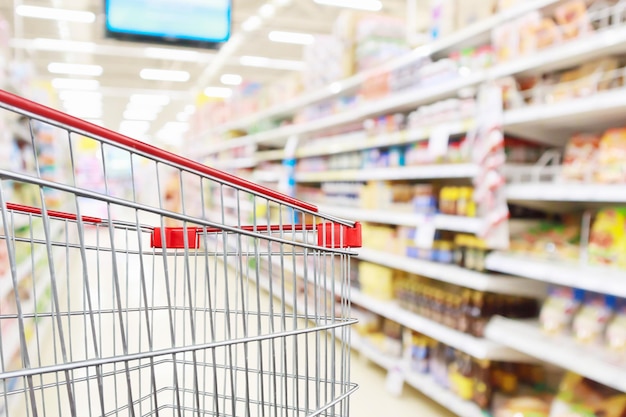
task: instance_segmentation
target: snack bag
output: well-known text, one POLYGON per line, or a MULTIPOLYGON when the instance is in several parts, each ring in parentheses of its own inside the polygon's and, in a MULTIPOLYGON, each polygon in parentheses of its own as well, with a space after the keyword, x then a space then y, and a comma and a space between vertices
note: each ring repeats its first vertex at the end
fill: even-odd
POLYGON ((572 0, 558 7, 555 11, 555 18, 564 39, 566 40, 578 37, 579 36, 591 32, 592 29, 590 23, 585 1, 581 0, 572 0))
POLYGON ((570 372, 565 375, 561 383, 557 396, 552 404, 550 417, 593 417, 597 416, 608 417, 623 417, 626 413, 626 394, 620 392, 583 377, 570 372))
POLYGON ((619 128, 606 131, 601 140, 598 153, 598 165, 595 176, 596 181, 602 183, 626 183, 626 164, 623 162, 626 161, 626 128, 619 128))
POLYGON ((615 314, 608 324, 606 332, 606 339, 607 345, 610 350, 619 354, 622 358, 626 359, 626 299, 620 298, 615 300, 615 314))
POLYGON ((557 334, 565 332, 569 329, 573 319, 580 307, 584 295, 583 291, 567 287, 561 287, 555 286, 550 288, 548 297, 545 301, 541 310, 539 319, 542 329, 549 334, 557 334))
POLYGON ((598 213, 591 229, 588 252, 589 252, 589 263, 596 265, 618 266, 622 267, 626 266, 626 208, 610 208, 602 210, 598 213))
POLYGON ((579 134, 573 136, 568 143, 565 149, 563 163, 563 167, 561 175, 563 180, 588 182, 592 179, 594 170, 597 162, 596 162, 600 139, 597 135, 585 134, 579 134))
POLYGON ((613 309, 615 302, 615 298, 611 296, 599 294, 586 291, 583 304, 579 310, 573 322, 573 332, 577 341, 586 344, 597 344, 601 343, 605 329, 613 313, 613 309))

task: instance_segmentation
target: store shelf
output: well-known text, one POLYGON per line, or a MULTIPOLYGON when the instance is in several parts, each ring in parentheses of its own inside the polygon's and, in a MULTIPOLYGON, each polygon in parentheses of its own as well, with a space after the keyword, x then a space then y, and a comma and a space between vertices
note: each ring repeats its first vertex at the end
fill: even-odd
POLYGON ((570 337, 565 335, 551 336, 544 334, 536 322, 518 321, 497 317, 490 321, 486 330, 486 335, 490 339, 514 348, 522 352, 576 373, 621 391, 626 391, 626 368, 610 361, 610 353, 600 348, 585 347, 578 344, 570 337))
POLYGON ((356 170, 348 170, 317 172, 303 173, 305 172, 296 173, 295 178, 297 182, 306 183, 316 183, 330 181, 362 181, 385 180, 402 180, 411 179, 415 180, 467 178, 473 178, 478 174, 479 166, 472 164, 442 164, 438 165, 427 165, 410 167, 390 168, 383 168, 356 170))
POLYGON ((534 297, 543 297, 546 293, 546 287, 544 283, 530 282, 527 279, 494 274, 482 273, 451 265, 415 259, 364 248, 358 250, 358 259, 370 262, 437 280, 481 291, 506 294, 513 294, 534 297))
POLYGON ((487 268, 494 271, 510 274, 548 283, 583 289, 600 293, 626 297, 626 270, 621 270, 614 268, 589 266, 574 262, 543 260, 521 255, 516 255, 499 252, 495 252, 487 256, 486 263, 487 268))
MULTIPOLYGON (((626 109, 626 89, 622 88, 599 93, 589 97, 549 104, 532 106, 508 111, 504 113, 504 129, 508 133, 551 145, 563 146, 572 135, 582 130, 601 130, 618 125, 623 122, 623 116, 626 109)), ((621 35, 626 38, 626 33, 621 35)))
POLYGON ((465 133, 474 128, 476 124, 474 118, 460 121, 450 121, 445 123, 391 133, 387 133, 374 136, 367 135, 365 132, 360 132, 326 138, 322 141, 314 142, 309 145, 305 145, 296 152, 297 158, 302 158, 335 154, 381 147, 386 147, 409 144, 424 140, 428 140, 434 130, 445 127, 450 136, 459 135, 465 133))
POLYGON ((626 52, 626 27, 618 27, 591 34, 582 38, 548 48, 540 52, 464 76, 459 76, 446 82, 432 86, 407 90, 375 101, 366 102, 350 110, 308 122, 279 128, 211 145, 210 153, 215 153, 232 147, 262 143, 282 145, 288 137, 305 135, 376 116, 409 109, 449 97, 457 95, 458 90, 475 86, 486 81, 516 75, 547 72, 571 67, 599 57, 626 52))
POLYGON ((597 203, 622 204, 626 203, 626 185, 622 184, 587 184, 565 183, 552 183, 530 182, 532 183, 508 184, 506 188, 507 198, 511 201, 531 201, 579 203, 597 203))
POLYGON ((446 230, 474 234, 480 233, 483 229, 483 220, 476 218, 438 214, 429 216, 423 214, 406 212, 396 212, 392 209, 382 210, 370 210, 357 208, 317 205, 320 212, 343 218, 349 220, 365 222, 370 222, 403 226, 417 227, 429 221, 433 221, 436 228, 440 230, 446 230))
POLYGON ((430 55, 445 54, 454 50, 470 46, 476 46, 488 42, 492 29, 510 20, 524 15, 535 10, 539 10, 557 3, 560 0, 532 0, 511 8, 486 19, 480 21, 439 40, 427 46, 421 47, 408 54, 378 68, 354 76, 332 84, 326 88, 319 89, 252 115, 233 122, 226 123, 213 130, 214 133, 232 130, 243 130, 263 120, 288 116, 293 114, 305 107, 313 104, 331 99, 336 96, 356 90, 370 76, 382 70, 390 70, 430 55))
POLYGON ((351 347, 356 350, 364 357, 387 371, 398 370, 402 372, 405 382, 431 399, 457 415, 463 417, 484 417, 482 410, 474 403, 460 399, 457 395, 437 383, 430 375, 417 373, 410 370, 408 365, 403 360, 395 358, 386 354, 367 344, 365 340, 353 331, 351 338, 351 347))
POLYGON ((377 300, 353 288, 351 292, 351 301, 379 315, 394 321, 408 328, 423 334, 473 356, 477 358, 494 360, 527 361, 528 356, 489 340, 475 337, 458 331, 408 311, 402 308, 394 302, 377 300))

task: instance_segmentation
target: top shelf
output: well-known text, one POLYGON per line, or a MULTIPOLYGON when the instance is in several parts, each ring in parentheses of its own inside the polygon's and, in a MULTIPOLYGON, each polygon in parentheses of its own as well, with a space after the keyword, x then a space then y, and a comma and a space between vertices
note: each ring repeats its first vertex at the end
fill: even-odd
MULTIPOLYGON (((460 76, 445 83, 417 89, 412 89, 377 100, 362 103, 353 109, 300 124, 286 126, 234 139, 211 144, 209 154, 240 146, 262 143, 281 147, 289 136, 306 135, 396 111, 407 110, 448 97, 456 96, 459 90, 470 87, 474 87, 484 82, 506 76, 539 73, 568 68, 604 56, 626 52, 626 27, 616 27, 598 32, 564 44, 551 47, 531 56, 504 63, 488 69, 477 71, 466 76, 460 76)), ((251 123, 249 119, 244 119, 246 127, 251 123)), ((512 120, 507 120, 508 124, 513 124, 512 120)))
POLYGON ((230 122, 219 126, 210 133, 219 133, 231 130, 243 129, 262 120, 288 116, 307 106, 330 99, 334 96, 351 93, 359 87, 371 76, 379 72, 392 70, 425 57, 448 53, 456 49, 481 44, 489 40, 490 32, 496 27, 510 20, 514 19, 534 10, 541 10, 557 3, 561 0, 531 0, 509 9, 467 27, 449 36, 417 48, 410 53, 381 66, 334 83, 327 87, 316 91, 309 92, 286 103, 277 105, 237 121, 230 122))

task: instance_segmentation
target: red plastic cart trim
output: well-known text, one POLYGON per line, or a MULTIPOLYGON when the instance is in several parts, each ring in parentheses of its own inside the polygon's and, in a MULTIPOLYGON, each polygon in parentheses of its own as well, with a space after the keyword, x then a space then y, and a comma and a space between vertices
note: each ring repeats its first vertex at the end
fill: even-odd
POLYGON ((234 185, 299 208, 317 213, 318 210, 316 206, 296 199, 262 186, 191 160, 118 133, 43 105, 12 94, 0 89, 0 101, 14 107, 36 115, 42 118, 54 121, 62 125, 68 126, 76 130, 80 130, 94 136, 98 136, 113 142, 164 160, 204 174, 234 185))
MULTIPOLYGON (((317 234, 317 245, 321 247, 330 248, 357 248, 362 246, 361 224, 356 222, 353 228, 335 223, 324 223, 315 225, 292 225, 248 226, 236 227, 240 230, 252 232, 278 232, 282 230, 286 232, 295 231, 311 231, 316 230, 317 234)), ((151 246, 154 248, 185 249, 185 240, 187 240, 187 249, 197 249, 200 245, 200 233, 220 233, 225 231, 218 228, 210 228, 190 227, 186 228, 186 239, 185 236, 185 229, 181 227, 169 227, 163 228, 158 227, 153 229, 151 240, 151 246), (163 234, 165 238, 165 245, 163 242, 163 234)))
MULTIPOLYGON (((33 214, 41 216, 44 214, 41 209, 34 207, 28 206, 12 203, 6 203, 6 209, 14 211, 24 213, 33 214)), ((50 210, 46 210, 49 217, 68 220, 76 221, 78 220, 78 216, 74 214, 50 210)), ((82 222, 93 223, 102 223, 102 219, 93 217, 85 216, 81 216, 82 222)))

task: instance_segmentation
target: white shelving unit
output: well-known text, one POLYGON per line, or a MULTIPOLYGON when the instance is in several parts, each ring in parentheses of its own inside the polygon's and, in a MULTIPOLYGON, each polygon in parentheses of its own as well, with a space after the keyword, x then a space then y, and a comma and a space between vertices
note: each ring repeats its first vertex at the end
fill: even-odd
POLYGON ((330 181, 363 181, 386 180, 399 180, 412 179, 416 180, 439 179, 472 178, 478 174, 479 166, 472 164, 440 164, 436 165, 431 165, 391 168, 380 168, 364 170, 350 170, 298 173, 295 176, 296 181, 302 183, 316 183, 330 181))
POLYGON ((562 202, 573 203, 593 203, 622 204, 626 203, 626 185, 622 184, 584 184, 551 182, 547 183, 537 182, 531 182, 529 183, 516 183, 508 185, 506 191, 508 199, 512 201, 562 202))
POLYGON ((583 289, 600 293, 616 295, 622 297, 626 297, 626 271, 613 268, 586 265, 576 262, 559 261, 538 259, 526 256, 496 252, 487 256, 486 267, 491 270, 523 277, 548 283, 583 289))
POLYGON ((422 57, 448 53, 455 49, 472 45, 478 45, 489 41, 491 31, 498 26, 506 22, 524 15, 531 11, 540 10, 558 3, 559 0, 531 0, 501 12, 489 18, 475 23, 444 38, 438 40, 429 45, 418 48, 411 53, 397 59, 381 67, 368 72, 361 73, 347 79, 337 82, 325 89, 310 92, 291 100, 286 103, 282 103, 242 119, 227 123, 218 127, 209 133, 217 133, 232 130, 242 130, 262 120, 287 116, 292 114, 307 106, 331 99, 336 96, 352 92, 362 85, 369 76, 382 69, 393 69, 422 58, 422 57))
POLYGON ((423 334, 466 353, 476 358, 507 361, 528 361, 529 357, 515 350, 489 340, 472 336, 458 331, 401 308, 396 302, 382 301, 366 295, 357 290, 351 289, 351 301, 379 315, 394 321, 410 329, 423 334))
POLYGON ((484 414, 477 405, 469 401, 462 400, 452 392, 442 387, 430 376, 426 374, 421 374, 411 371, 405 361, 391 357, 370 346, 357 334, 354 331, 351 337, 351 344, 352 348, 360 352, 361 355, 387 371, 398 370, 402 372, 404 378, 404 382, 416 389, 455 414, 462 417, 484 417, 484 414))
POLYGON ((493 274, 482 273, 451 265, 415 259, 373 250, 361 247, 358 251, 358 259, 374 263, 441 281, 481 291, 506 294, 514 294, 533 297, 540 297, 546 294, 546 285, 538 282, 532 282, 522 278, 493 274))
POLYGON ((626 391, 626 367, 610 360, 611 355, 607 351, 579 345, 570 336, 550 336, 543 333, 536 322, 522 322, 498 317, 491 320, 486 329, 487 336, 491 339, 512 347, 527 354, 560 367, 571 370, 579 374, 621 391, 626 391))
POLYGON ((417 227, 431 220, 437 229, 461 232, 475 234, 480 233, 483 229, 483 220, 476 218, 438 214, 431 216, 427 216, 419 213, 401 212, 396 212, 391 209, 387 210, 373 210, 345 207, 319 205, 318 207, 321 212, 330 214, 339 217, 351 220, 404 226, 417 227))

